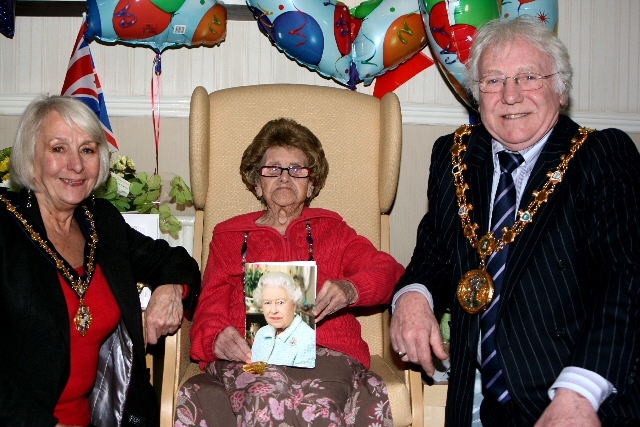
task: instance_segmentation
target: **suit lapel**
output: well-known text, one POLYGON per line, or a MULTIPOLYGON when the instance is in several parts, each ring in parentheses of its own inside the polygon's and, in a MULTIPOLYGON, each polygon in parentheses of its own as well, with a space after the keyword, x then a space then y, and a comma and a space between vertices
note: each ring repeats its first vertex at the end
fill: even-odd
MULTIPOLYGON (((473 209, 470 213, 471 220, 479 226, 476 232, 478 236, 484 235, 488 229, 490 200, 493 175, 493 166, 491 137, 484 127, 480 126, 474 130, 467 143, 467 149, 463 161, 467 166, 466 177, 470 188, 467 192, 468 202, 473 205, 473 209)), ((478 340, 480 327, 479 316, 473 314, 469 321, 469 337, 467 341, 473 360, 476 360, 478 340)), ((479 264, 481 258, 477 255, 477 263, 479 264)))
MULTIPOLYGON (((40 289, 40 294, 45 301, 48 301, 46 305, 55 324, 60 333, 67 348, 70 348, 70 325, 67 305, 55 265, 43 254, 36 243, 31 242, 39 255, 33 259, 32 271, 39 272, 32 276, 37 281, 37 285, 40 289)), ((26 219, 40 235, 46 237, 46 230, 39 210, 39 206, 35 197, 31 197, 32 206, 27 209, 26 192, 20 195, 22 200, 20 202, 21 206, 26 206, 21 211, 26 219)), ((31 240, 30 236, 26 237, 31 240)))
POLYGON ((494 169, 492 155, 491 137, 484 127, 481 127, 474 131, 467 145, 467 152, 463 160, 467 166, 467 175, 470 188, 468 192, 469 200, 473 204, 473 209, 470 214, 472 221, 479 225, 477 232, 478 237, 484 235, 488 230, 489 213, 491 190, 494 169))
MULTIPOLYGON (((551 218, 556 214, 561 205, 562 198, 563 186, 567 184, 562 182, 557 185, 553 194, 549 197, 548 202, 541 207, 532 221, 510 246, 509 256, 502 289, 503 301, 508 299, 513 291, 515 284, 519 282, 529 261, 537 249, 537 245, 542 238, 551 218)), ((561 160, 561 156, 568 154, 571 146, 571 139, 578 133, 578 125, 565 116, 560 116, 559 120, 552 132, 535 165, 523 194, 519 208, 525 210, 531 201, 533 191, 538 190, 543 186, 547 179, 547 172, 556 170, 561 160)), ((501 304, 500 313, 504 311, 507 304, 501 304)))

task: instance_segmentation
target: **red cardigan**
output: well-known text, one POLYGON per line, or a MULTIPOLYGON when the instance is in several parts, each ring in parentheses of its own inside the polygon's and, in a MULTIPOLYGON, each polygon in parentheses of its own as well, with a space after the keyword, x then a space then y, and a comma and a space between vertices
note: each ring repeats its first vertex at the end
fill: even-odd
MULTIPOLYGON (((387 253, 377 250, 368 239, 357 234, 337 213, 317 208, 305 208, 301 216, 290 224, 284 236, 272 227, 258 226, 254 222, 265 213, 261 211, 238 216, 218 224, 214 229, 202 290, 191 330, 191 357, 200 362, 201 368, 218 359, 214 353, 214 344, 219 333, 231 324, 244 336, 245 321, 242 256, 242 247, 245 232, 249 232, 246 262, 309 260, 309 246, 307 239, 306 220, 310 221, 314 245, 314 257, 318 265, 318 292, 326 280, 347 280, 354 284, 358 292, 358 299, 353 306, 373 306, 389 303, 394 287, 405 269, 387 253)), ((317 344, 350 355, 369 368, 370 358, 368 346, 362 338, 360 324, 350 311, 344 309, 317 324, 317 344)))

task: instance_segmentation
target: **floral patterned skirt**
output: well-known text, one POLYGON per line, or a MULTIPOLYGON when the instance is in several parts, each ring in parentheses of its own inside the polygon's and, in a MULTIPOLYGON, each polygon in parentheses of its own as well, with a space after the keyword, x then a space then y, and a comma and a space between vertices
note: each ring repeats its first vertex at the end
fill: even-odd
POLYGON ((200 427, 291 427, 295 426, 360 427, 393 427, 390 404, 386 386, 378 375, 368 370, 357 360, 336 351, 318 347, 315 368, 311 369, 269 365, 266 372, 261 375, 244 372, 240 362, 219 361, 211 363, 205 373, 192 377, 178 391, 175 427, 195 426, 200 427))

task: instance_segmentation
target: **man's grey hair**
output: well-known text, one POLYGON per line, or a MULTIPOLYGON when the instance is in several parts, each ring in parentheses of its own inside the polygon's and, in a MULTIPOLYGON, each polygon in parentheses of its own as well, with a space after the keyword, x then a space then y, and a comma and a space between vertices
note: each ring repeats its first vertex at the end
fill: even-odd
POLYGON ((550 56, 554 69, 549 73, 557 73, 553 78, 554 88, 558 95, 565 97, 565 105, 569 101, 569 92, 572 86, 572 79, 573 73, 567 48, 553 32, 544 24, 534 17, 529 15, 522 15, 512 20, 504 21, 498 19, 491 21, 480 27, 476 34, 470 53, 465 74, 465 86, 475 100, 479 101, 479 84, 478 80, 482 77, 479 68, 480 59, 485 52, 489 50, 500 52, 507 46, 513 43, 527 42, 540 51, 550 56))

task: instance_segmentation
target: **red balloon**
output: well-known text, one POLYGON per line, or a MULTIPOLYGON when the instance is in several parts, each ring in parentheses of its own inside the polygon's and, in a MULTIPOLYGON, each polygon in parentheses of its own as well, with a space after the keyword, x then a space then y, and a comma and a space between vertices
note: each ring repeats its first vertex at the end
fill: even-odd
POLYGON ((200 21, 194 33, 192 40, 192 45, 195 46, 202 45, 209 46, 213 46, 220 43, 224 39, 226 32, 227 11, 225 7, 218 3, 207 11, 200 21))
POLYGON ((172 15, 160 9, 149 0, 120 0, 116 6, 113 16, 113 21, 114 31, 120 39, 127 40, 138 40, 153 37, 161 33, 169 26, 172 15))
POLYGON ((421 51, 427 45, 427 38, 421 14, 415 13, 401 16, 393 21, 386 33, 383 45, 383 60, 384 68, 388 68, 400 64, 417 52, 421 51))
POLYGON ((343 56, 349 54, 351 51, 352 46, 351 25, 351 16, 349 8, 340 2, 337 1, 334 12, 334 35, 338 49, 343 56))
POLYGON ((359 32, 362 25, 362 19, 351 17, 351 32, 352 42, 356 38, 359 32))
POLYGON ((448 13, 446 7, 446 3, 443 1, 434 5, 429 15, 429 25, 431 28, 432 35, 437 45, 443 50, 450 42, 450 38, 449 36, 451 27, 449 23, 448 13))
POLYGON ((474 26, 466 24, 458 24, 450 25, 445 1, 434 5, 430 14, 430 25, 433 37, 440 49, 446 53, 456 53, 461 63, 465 64, 470 54, 470 50, 476 30, 474 26))
POLYGON ((463 64, 467 62, 470 52, 476 30, 476 27, 466 24, 456 24, 451 27, 451 43, 447 48, 451 52, 457 52, 460 60, 463 64))

